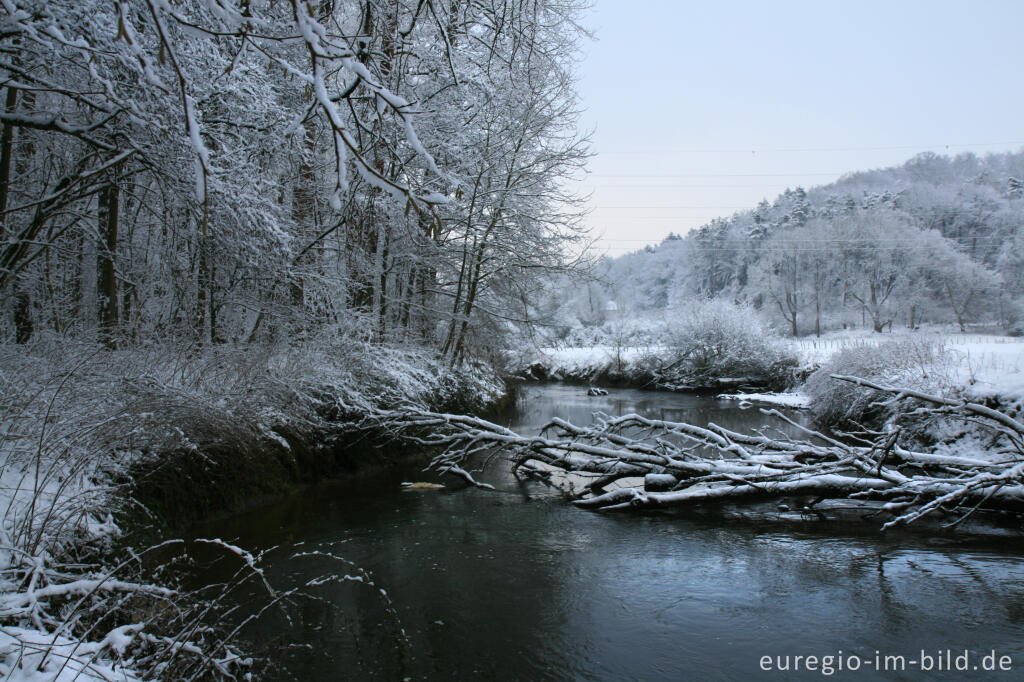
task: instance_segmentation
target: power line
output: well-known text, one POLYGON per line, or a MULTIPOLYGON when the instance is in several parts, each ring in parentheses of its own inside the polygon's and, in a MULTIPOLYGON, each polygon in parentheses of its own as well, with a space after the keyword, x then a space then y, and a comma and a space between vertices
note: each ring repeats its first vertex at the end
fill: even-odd
MULTIPOLYGON (((701 252, 736 252, 769 253, 815 252, 832 253, 838 250, 837 248, 817 247, 781 247, 777 246, 761 247, 709 247, 689 246, 686 251, 701 252)), ((859 251, 914 250, 938 250, 945 247, 935 245, 892 245, 888 246, 858 246, 853 248, 859 251)), ((619 248, 633 248, 624 246, 619 248)))
MULTIPOLYGON (((723 206, 719 207, 711 206, 639 206, 595 206, 590 208, 610 208, 637 209, 698 210, 706 209, 711 210, 719 209, 753 212, 757 207, 743 206, 723 206)), ((687 215, 667 215, 661 216, 639 215, 637 216, 625 216, 618 219, 622 221, 645 220, 690 220, 702 218, 701 216, 687 215)), ((946 210, 937 213, 933 216, 910 214, 914 217, 921 219, 932 217, 937 218, 968 216, 979 216, 979 212, 967 208, 962 209, 946 210)), ((707 214, 707 218, 711 219, 718 218, 730 218, 719 214, 707 214)))
MULTIPOLYGON (((620 221, 639 220, 669 220, 673 219, 690 220, 696 218, 700 218, 703 216, 685 215, 667 215, 663 216, 641 215, 636 216, 624 216, 619 219, 620 221)), ((703 217, 710 219, 722 217, 720 213, 714 214, 705 214, 703 217)))
POLYGON ((870 146, 832 147, 779 148, 743 149, 681 149, 620 151, 597 151, 598 155, 602 154, 615 155, 643 155, 676 154, 727 153, 741 153, 745 154, 776 153, 830 152, 907 150, 920 149, 926 150, 938 148, 948 149, 953 148, 1024 145, 1024 141, 1010 141, 1004 142, 919 145, 870 146))
POLYGON ((786 187, 787 183, 761 183, 759 184, 718 184, 714 185, 708 184, 693 185, 673 184, 664 184, 660 185, 648 184, 595 184, 591 186, 595 189, 626 188, 631 189, 644 189, 648 188, 655 189, 727 189, 750 188, 786 187))
MULTIPOLYGON (((771 239, 774 244, 805 244, 809 243, 820 244, 865 244, 869 245, 876 244, 916 244, 918 240, 904 239, 885 239, 859 238, 841 239, 795 239, 791 240, 771 239)), ((976 243, 1003 243, 1007 241, 1004 237, 975 237, 970 240, 976 243)), ((646 242, 651 240, 636 239, 606 238, 602 241, 615 242, 646 242)))
POLYGON ((810 173, 736 173, 714 174, 705 173, 671 174, 662 173, 650 174, 627 174, 605 173, 591 173, 587 177, 639 178, 668 178, 743 177, 813 177, 841 176, 850 172, 844 171, 842 172, 810 173))
POLYGON ((655 209, 678 210, 706 210, 729 209, 750 209, 749 203, 745 205, 706 205, 702 206, 660 205, 597 205, 590 207, 596 209, 615 209, 648 210, 655 209))

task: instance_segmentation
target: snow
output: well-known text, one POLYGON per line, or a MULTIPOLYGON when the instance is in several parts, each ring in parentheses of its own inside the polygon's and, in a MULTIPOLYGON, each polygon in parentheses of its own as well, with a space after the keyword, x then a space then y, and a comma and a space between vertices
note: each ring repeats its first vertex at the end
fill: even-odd
MULTIPOLYGON (((136 646, 193 648, 195 642, 175 642, 135 626, 133 615, 71 641, 76 608, 95 609, 132 593, 177 600, 173 590, 132 581, 111 566, 64 565, 65 550, 85 541, 107 542, 120 532, 109 510, 110 476, 147 451, 173 447, 204 448, 205 439, 190 420, 197 414, 226 423, 246 423, 263 438, 288 447, 275 428, 303 413, 296 400, 313 412, 326 398, 334 401, 327 408, 349 413, 377 405, 436 404, 472 397, 488 403, 502 394, 504 384, 482 364, 453 369, 429 351, 371 345, 349 337, 340 342, 333 334, 322 342, 261 355, 246 348, 215 348, 187 360, 163 347, 110 351, 64 340, 53 348, 42 341, 31 347, 0 344, 0 557, 0 669, 0 680, 137 679, 121 669, 120 652, 132 655, 136 646), (25 654, 53 641, 52 653, 25 654), (75 659, 59 670, 69 655, 75 659)), ((195 539, 236 555, 251 574, 263 579, 257 556, 223 539, 195 539)))
POLYGON ((573 375, 585 374, 620 361, 623 366, 631 365, 647 355, 657 354, 659 347, 619 347, 604 345, 596 345, 585 347, 541 348, 528 365, 539 363, 551 369, 550 374, 573 375))
POLYGON ((14 627, 0 627, 0 674, 6 682, 56 682, 122 681, 139 679, 131 670, 97 657, 100 650, 108 647, 115 651, 123 651, 129 642, 134 631, 141 628, 140 623, 121 627, 111 632, 103 642, 91 644, 26 628, 14 627))
POLYGON ((787 393, 747 393, 721 394, 717 396, 718 399, 739 401, 742 408, 744 403, 758 403, 796 409, 807 409, 810 405, 810 396, 797 392, 787 393))
POLYGON ((949 350, 950 366, 928 368, 932 373, 941 372, 951 386, 960 387, 967 396, 980 399, 999 396, 1004 402, 1024 401, 1024 337, 1017 337, 931 331, 879 334, 863 330, 857 330, 824 335, 820 338, 807 338, 788 341, 790 348, 796 355, 801 366, 810 367, 825 363, 838 353, 849 348, 873 348, 886 343, 911 342, 932 345, 949 350))
POLYGON ((1024 339, 1013 338, 999 341, 976 341, 954 349, 960 356, 960 362, 957 368, 957 375, 960 385, 966 387, 966 395, 975 398, 982 398, 998 396, 1003 402, 1016 402, 1024 400, 1024 339))
POLYGON ((195 193, 197 202, 206 203, 206 178, 209 173, 209 152, 202 139, 198 123, 194 99, 189 95, 185 95, 185 110, 187 130, 190 143, 196 156, 195 173, 195 193))
MULTIPOLYGON (((946 332, 940 330, 912 331, 880 334, 861 329, 827 334, 820 337, 784 340, 785 344, 796 357, 800 366, 810 368, 820 366, 842 351, 854 348, 876 348, 884 344, 906 342, 929 345, 947 350, 943 366, 929 366, 921 369, 933 376, 942 376, 946 385, 972 399, 998 398, 1003 404, 1024 403, 1024 338, 1007 336, 946 332)), ((665 347, 656 345, 636 346, 590 345, 579 347, 541 348, 522 362, 522 356, 517 360, 518 367, 527 367, 537 364, 544 366, 552 378, 585 377, 610 366, 620 365, 626 372, 644 358, 664 352, 665 347)), ((797 391, 782 393, 731 393, 719 395, 721 399, 799 409, 810 408, 810 396, 797 391)))
POLYGON ((950 332, 939 330, 903 331, 892 333, 875 333, 865 328, 827 333, 819 337, 805 337, 798 339, 785 339, 786 343, 802 365, 823 364, 839 352, 851 348, 868 348, 894 342, 912 342, 936 344, 976 356, 989 352, 1003 353, 1015 350, 1019 353, 1024 352, 1024 337, 1017 337, 950 332))
POLYGON ((0 597, 0 616, 5 618, 27 612, 35 607, 37 600, 62 596, 82 596, 92 594, 100 591, 135 592, 154 594, 165 597, 171 597, 176 593, 170 589, 111 579, 83 579, 67 583, 55 584, 39 589, 31 589, 18 593, 7 593, 0 597))

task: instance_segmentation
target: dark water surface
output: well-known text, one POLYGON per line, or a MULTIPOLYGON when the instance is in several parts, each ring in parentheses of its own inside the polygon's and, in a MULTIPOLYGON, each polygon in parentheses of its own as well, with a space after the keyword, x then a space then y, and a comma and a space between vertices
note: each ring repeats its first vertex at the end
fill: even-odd
MULTIPOLYGON (((372 574, 375 587, 352 581, 316 586, 290 610, 291 629, 276 609, 245 633, 275 664, 267 679, 333 680, 396 679, 635 680, 858 679, 1024 679, 1024 548, 1017 539, 970 542, 908 534, 882 536, 869 527, 844 529, 740 523, 699 517, 604 515, 578 510, 542 484, 517 482, 504 463, 492 463, 478 478, 496 484, 498 492, 469 489, 402 491, 399 480, 437 480, 417 469, 370 483, 324 486, 297 497, 201 529, 203 536, 230 539, 251 550, 266 549, 267 580, 282 590, 323 576, 356 575, 356 569, 326 554, 342 557, 372 574), (818 656, 814 672, 762 672, 761 656, 787 656, 818 656), (823 656, 841 657, 846 667, 852 654, 863 660, 859 671, 822 674, 823 656), (938 654, 954 663, 967 649, 969 671, 951 674, 936 672, 938 654), (982 671, 991 651, 1011 658, 1014 671, 982 671), (887 655, 904 657, 903 671, 876 671, 887 655), (932 657, 932 672, 920 671, 920 650, 932 657), (393 607, 379 595, 384 588, 393 607)), ((586 398, 582 388, 557 385, 529 388, 509 421, 518 432, 533 433, 552 415, 588 423, 592 412, 629 413, 749 430, 767 422, 764 415, 707 397, 622 390, 604 398, 586 398)), ((262 596, 238 597, 242 610, 257 608, 262 596)), ((215 580, 227 567, 212 566, 207 577, 215 580)))

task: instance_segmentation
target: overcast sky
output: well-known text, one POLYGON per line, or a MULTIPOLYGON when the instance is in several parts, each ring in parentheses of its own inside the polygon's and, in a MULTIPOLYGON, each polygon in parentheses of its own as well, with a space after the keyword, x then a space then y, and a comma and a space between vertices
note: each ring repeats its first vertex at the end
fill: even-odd
POLYGON ((827 184, 846 172, 896 165, 925 149, 944 153, 1010 151, 1024 146, 1024 1, 931 1, 751 2, 655 0, 597 0, 587 22, 598 40, 585 43, 580 70, 584 128, 593 131, 594 157, 584 189, 592 192, 590 224, 601 248, 614 256, 661 240, 671 231, 682 233, 713 218, 747 208, 790 187, 827 184))

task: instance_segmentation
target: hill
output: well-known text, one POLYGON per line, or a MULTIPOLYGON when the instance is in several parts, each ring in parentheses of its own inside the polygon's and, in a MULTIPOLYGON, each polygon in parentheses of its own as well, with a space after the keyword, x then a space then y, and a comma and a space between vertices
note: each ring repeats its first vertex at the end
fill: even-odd
POLYGON ((541 307, 553 322, 552 340, 586 340, 613 319, 619 327, 647 327, 686 308, 695 299, 718 298, 749 305, 763 313, 782 333, 798 336, 845 328, 865 327, 879 331, 930 324, 954 325, 989 324, 1020 333, 1024 320, 1024 152, 978 156, 967 153, 952 158, 931 153, 920 154, 898 167, 851 173, 832 184, 808 189, 795 187, 751 209, 714 220, 682 236, 670 233, 661 244, 599 263, 593 280, 573 290, 559 285, 541 307))

